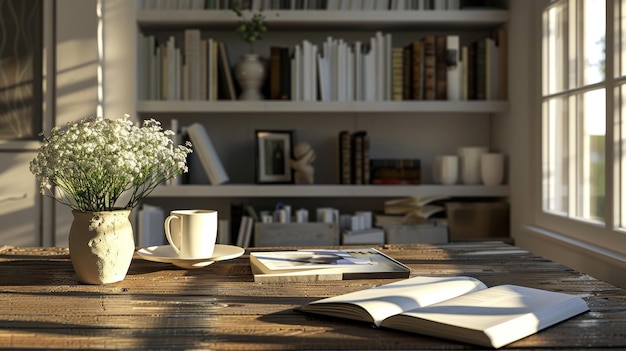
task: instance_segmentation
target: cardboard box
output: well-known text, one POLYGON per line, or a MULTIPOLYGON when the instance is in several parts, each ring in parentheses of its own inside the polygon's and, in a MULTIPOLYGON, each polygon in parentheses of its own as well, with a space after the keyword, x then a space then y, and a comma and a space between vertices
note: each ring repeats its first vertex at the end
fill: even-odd
POLYGON ((458 241, 482 239, 505 238, 510 237, 510 207, 508 203, 504 202, 448 202, 446 205, 446 213, 448 221, 450 241, 458 241))
POLYGON ((309 223, 256 223, 254 233, 254 247, 260 247, 302 246, 335 246, 340 244, 339 227, 337 223, 307 222, 309 223))

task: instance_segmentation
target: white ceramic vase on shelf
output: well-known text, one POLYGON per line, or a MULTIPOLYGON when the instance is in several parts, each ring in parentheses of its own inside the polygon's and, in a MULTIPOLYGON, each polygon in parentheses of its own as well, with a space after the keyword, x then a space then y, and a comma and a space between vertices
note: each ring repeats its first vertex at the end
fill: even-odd
POLYGON ((72 211, 74 217, 69 234, 69 247, 72 264, 79 281, 89 284, 106 284, 120 281, 125 278, 131 263, 135 248, 133 231, 129 217, 131 210, 118 210, 116 211, 86 212, 72 211))
POLYGON ((247 54, 242 57, 242 61, 235 67, 235 76, 242 90, 239 100, 263 100, 263 96, 261 92, 266 73, 265 67, 257 54, 247 54))

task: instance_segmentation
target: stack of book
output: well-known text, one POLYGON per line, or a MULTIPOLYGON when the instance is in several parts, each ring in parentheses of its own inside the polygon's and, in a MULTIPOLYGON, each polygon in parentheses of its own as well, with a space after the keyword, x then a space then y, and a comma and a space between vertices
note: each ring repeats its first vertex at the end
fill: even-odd
POLYGON ((419 159, 370 159, 371 179, 371 184, 421 184, 421 163, 419 159))

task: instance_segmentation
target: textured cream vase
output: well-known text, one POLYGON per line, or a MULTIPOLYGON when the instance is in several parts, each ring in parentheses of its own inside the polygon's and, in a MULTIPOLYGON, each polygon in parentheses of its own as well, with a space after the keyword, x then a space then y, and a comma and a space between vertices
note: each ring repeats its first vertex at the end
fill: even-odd
POLYGON ((118 210, 116 211, 88 212, 72 211, 74 219, 70 229, 69 238, 69 245, 71 260, 76 274, 80 282, 91 284, 105 284, 117 282, 124 279, 130 266, 135 249, 133 230, 129 218, 131 210, 118 210))

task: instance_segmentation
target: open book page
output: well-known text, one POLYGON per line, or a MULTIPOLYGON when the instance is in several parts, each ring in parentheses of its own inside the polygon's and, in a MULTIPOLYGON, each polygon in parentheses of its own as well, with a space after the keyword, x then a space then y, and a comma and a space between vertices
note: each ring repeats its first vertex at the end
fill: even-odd
POLYGON ((476 279, 469 277, 424 277, 420 276, 364 290, 315 301, 301 307, 300 311, 323 314, 332 316, 359 320, 373 323, 378 326, 387 317, 420 307, 426 306, 474 291, 487 288, 484 284, 476 279))
POLYGON ((502 285, 479 291, 390 317, 381 324, 385 327, 463 341, 486 346, 500 347, 527 336, 554 324, 588 310, 586 303, 579 297, 571 295, 512 285, 502 285))

